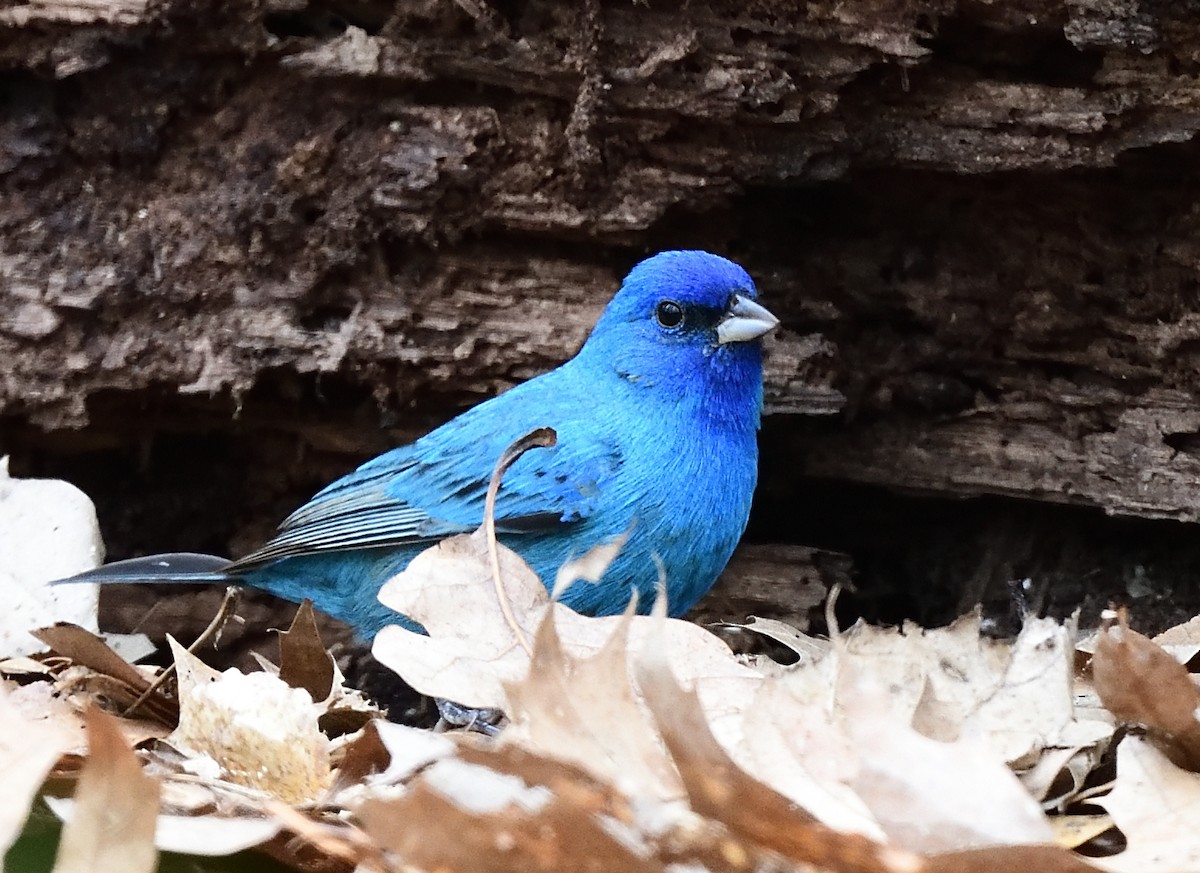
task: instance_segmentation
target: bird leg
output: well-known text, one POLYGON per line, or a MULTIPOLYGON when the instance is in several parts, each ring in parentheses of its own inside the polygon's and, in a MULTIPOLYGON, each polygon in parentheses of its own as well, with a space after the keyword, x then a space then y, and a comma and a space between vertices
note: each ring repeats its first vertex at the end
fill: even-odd
POLYGON ((441 718, 433 731, 438 732, 445 732, 451 729, 460 728, 485 734, 492 737, 498 736, 502 729, 505 716, 501 710, 492 708, 474 708, 465 706, 443 698, 436 698, 435 701, 441 718))

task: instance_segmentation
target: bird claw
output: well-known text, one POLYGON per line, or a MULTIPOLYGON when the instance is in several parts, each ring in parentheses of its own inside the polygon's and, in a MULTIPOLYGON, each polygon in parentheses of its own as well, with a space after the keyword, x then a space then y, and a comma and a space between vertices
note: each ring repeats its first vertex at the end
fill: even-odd
POLYGON ((493 737, 499 735, 502 729, 502 722, 505 717, 501 710, 490 708, 476 708, 468 707, 446 699, 436 698, 436 703, 440 716, 439 724, 434 728, 437 733, 456 728, 477 732, 493 737))

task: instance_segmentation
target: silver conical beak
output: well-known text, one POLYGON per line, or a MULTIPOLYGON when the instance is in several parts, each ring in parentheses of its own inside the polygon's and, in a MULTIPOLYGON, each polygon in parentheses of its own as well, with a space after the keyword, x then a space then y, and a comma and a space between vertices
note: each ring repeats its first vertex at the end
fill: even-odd
POLYGON ((779 324, 779 320, 767 309, 749 298, 735 294, 732 304, 723 320, 717 324, 717 336, 719 344, 750 341, 766 334, 779 324))

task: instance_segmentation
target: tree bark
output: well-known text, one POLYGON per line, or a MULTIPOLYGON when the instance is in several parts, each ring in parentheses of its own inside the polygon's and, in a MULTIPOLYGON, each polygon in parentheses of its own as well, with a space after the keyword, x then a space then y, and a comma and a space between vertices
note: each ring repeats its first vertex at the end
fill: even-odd
MULTIPOLYGON (((36 0, 0 3, 0 435, 19 458, 137 444, 160 432, 225 432, 243 447, 225 457, 241 485, 216 495, 237 522, 220 528, 232 551, 261 535, 301 487, 570 356, 631 263, 656 248, 707 246, 744 262, 786 328, 770 347, 766 406, 780 446, 763 474, 847 480, 944 495, 994 494, 1103 508, 1108 513, 1195 521, 1200 513, 1200 305, 1196 133, 1200 126, 1200 7, 1188 2, 1101 0, 616 3, 476 0, 194 3, 183 0, 36 0), (283 469, 268 496, 247 497, 267 466, 283 469), (311 461, 311 448, 343 460, 311 461)), ((195 488, 218 488, 198 462, 195 488)), ((147 546, 127 531, 126 552, 147 546)))

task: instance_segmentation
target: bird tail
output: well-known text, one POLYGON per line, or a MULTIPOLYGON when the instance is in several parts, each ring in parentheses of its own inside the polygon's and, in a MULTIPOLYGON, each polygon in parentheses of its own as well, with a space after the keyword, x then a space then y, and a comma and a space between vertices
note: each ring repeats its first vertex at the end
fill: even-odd
POLYGON ((212 555, 193 553, 170 553, 134 558, 110 563, 65 579, 57 580, 54 584, 77 583, 212 583, 229 584, 235 581, 237 575, 226 572, 232 561, 212 555))

